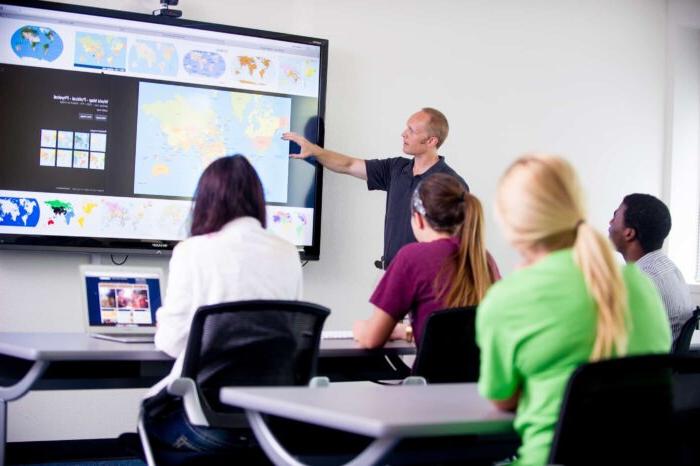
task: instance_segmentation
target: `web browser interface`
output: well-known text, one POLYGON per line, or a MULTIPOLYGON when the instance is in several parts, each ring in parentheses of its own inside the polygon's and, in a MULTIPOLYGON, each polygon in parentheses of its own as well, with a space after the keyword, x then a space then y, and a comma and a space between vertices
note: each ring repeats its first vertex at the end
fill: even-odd
POLYGON ((145 240, 181 240, 187 236, 191 200, 200 174, 209 163, 220 157, 237 153, 246 156, 261 177, 267 203, 268 228, 300 247, 312 243, 315 197, 314 164, 289 160, 290 143, 280 139, 283 132, 294 130, 314 140, 318 137, 320 47, 265 38, 113 18, 0 4, 0 101, 4 107, 0 119, 0 233, 145 240))

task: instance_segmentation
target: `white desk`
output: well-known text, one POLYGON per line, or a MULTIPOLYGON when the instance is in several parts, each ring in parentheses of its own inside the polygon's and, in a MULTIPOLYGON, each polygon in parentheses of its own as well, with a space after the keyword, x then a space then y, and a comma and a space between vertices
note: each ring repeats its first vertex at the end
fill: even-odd
POLYGON ((244 408, 257 438, 269 458, 277 465, 301 466, 300 462, 291 456, 277 441, 265 423, 262 414, 268 414, 376 438, 374 442, 347 465, 362 466, 377 464, 404 437, 430 437, 454 435, 507 433, 512 431, 513 414, 499 411, 489 402, 480 397, 475 384, 451 384, 419 386, 385 386, 366 384, 338 383, 322 388, 290 387, 223 388, 220 394, 223 403, 244 408))
MULTIPOLYGON (((4 464, 7 424, 7 403, 22 397, 31 390, 74 389, 104 389, 150 387, 167 374, 173 363, 173 358, 155 349, 153 344, 122 343, 92 338, 82 333, 0 333, 0 466, 4 464)), ((378 351, 369 351, 361 348, 352 340, 322 340, 319 353, 319 371, 347 362, 355 362, 349 366, 351 371, 362 367, 364 359, 376 360, 385 356, 415 353, 415 347, 404 342, 391 342, 378 351)))

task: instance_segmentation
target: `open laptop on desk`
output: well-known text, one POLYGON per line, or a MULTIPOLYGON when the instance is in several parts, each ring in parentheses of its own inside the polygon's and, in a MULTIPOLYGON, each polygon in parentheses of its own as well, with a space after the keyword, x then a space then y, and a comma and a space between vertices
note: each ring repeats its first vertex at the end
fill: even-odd
POLYGON ((162 270, 158 268, 84 265, 80 267, 80 274, 83 298, 83 310, 87 332, 92 337, 127 343, 144 343, 153 342, 156 329, 156 311, 161 305, 161 294, 162 270))

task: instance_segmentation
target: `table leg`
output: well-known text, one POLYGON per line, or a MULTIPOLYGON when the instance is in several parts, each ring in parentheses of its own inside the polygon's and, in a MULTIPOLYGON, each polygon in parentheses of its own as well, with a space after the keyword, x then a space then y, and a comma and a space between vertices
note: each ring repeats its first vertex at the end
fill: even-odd
POLYGON ((0 466, 4 466, 5 462, 5 455, 7 436, 7 402, 15 400, 20 398, 26 394, 37 380, 42 376, 49 364, 47 361, 36 361, 29 370, 18 382, 13 385, 0 387, 0 466))
MULTIPOLYGON (((266 424, 260 412, 250 410, 246 410, 246 414, 249 422, 261 446, 271 461, 277 466, 305 466, 300 462, 288 453, 284 447, 279 443, 266 424)), ((383 437, 375 440, 364 450, 356 457, 344 466, 370 466, 378 464, 391 450, 399 441, 399 438, 387 437, 383 437)))

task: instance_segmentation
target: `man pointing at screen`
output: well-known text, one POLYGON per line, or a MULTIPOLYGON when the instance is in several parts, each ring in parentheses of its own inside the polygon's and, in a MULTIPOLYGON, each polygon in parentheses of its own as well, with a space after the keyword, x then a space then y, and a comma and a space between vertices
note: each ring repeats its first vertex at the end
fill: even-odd
POLYGON ((305 158, 313 156, 325 167, 337 173, 348 174, 367 181, 368 190, 382 190, 387 192, 384 232, 384 252, 382 265, 385 269, 401 247, 406 244, 416 241, 411 228, 411 211, 410 202, 411 196, 417 185, 424 178, 435 173, 445 173, 455 176, 468 188, 467 183, 451 168, 446 163, 443 157, 438 155, 438 149, 446 139, 449 129, 446 117, 438 110, 431 108, 424 108, 411 115, 402 134, 403 142, 403 152, 413 158, 400 157, 367 160, 345 155, 325 149, 309 141, 296 133, 285 133, 282 138, 296 143, 300 148, 299 153, 289 155, 294 158, 305 158))

